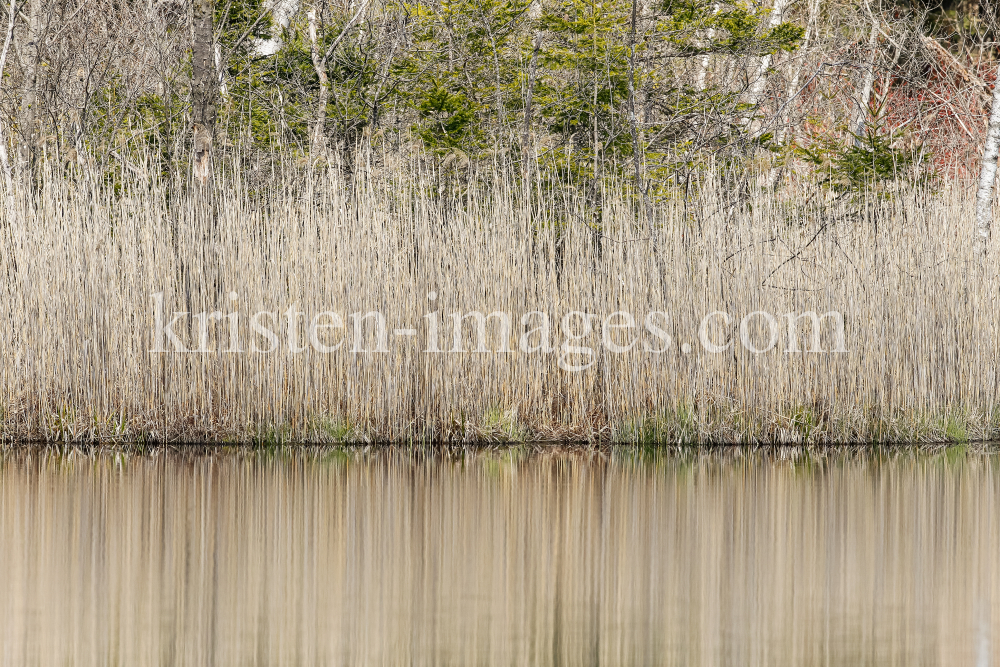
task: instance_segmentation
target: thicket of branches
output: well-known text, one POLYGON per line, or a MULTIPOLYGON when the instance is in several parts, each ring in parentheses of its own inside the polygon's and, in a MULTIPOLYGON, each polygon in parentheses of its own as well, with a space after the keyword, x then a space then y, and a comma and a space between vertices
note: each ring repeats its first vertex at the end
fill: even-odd
POLYGON ((837 190, 857 188, 900 176, 967 175, 981 153, 996 57, 995 6, 966 1, 943 5, 915 1, 767 0, 763 3, 713 0, 431 0, 411 3, 394 0, 149 0, 9 0, 2 13, 5 36, 0 104, 0 160, 8 178, 45 159, 128 168, 128 155, 138 148, 156 155, 164 171, 204 170, 213 152, 239 149, 249 154, 290 153, 303 162, 327 161, 351 167, 361 154, 381 165, 418 153, 445 171, 498 163, 589 187, 610 176, 627 179, 649 195, 682 182, 711 157, 715 164, 766 166, 774 181, 803 172, 837 190))

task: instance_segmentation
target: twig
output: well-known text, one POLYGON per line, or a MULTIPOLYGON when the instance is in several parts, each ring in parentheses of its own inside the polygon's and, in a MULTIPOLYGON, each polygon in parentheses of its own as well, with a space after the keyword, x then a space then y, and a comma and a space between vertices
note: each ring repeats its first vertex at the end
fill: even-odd
POLYGON ((761 286, 765 286, 766 282, 779 270, 785 265, 797 258, 803 251, 811 245, 826 228, 828 224, 824 222, 811 239, 806 244, 790 257, 780 264, 762 281, 761 286))
POLYGON ((349 21, 342 31, 334 41, 328 48, 323 58, 324 65, 333 52, 353 27, 355 23, 362 15, 370 2, 370 0, 365 0, 349 21))
POLYGON ((979 89, 978 94, 979 99, 988 104, 992 99, 990 86, 982 79, 971 72, 952 54, 931 37, 925 35, 921 35, 921 39, 924 44, 950 62, 961 78, 974 85, 979 89))
POLYGON ((723 262, 729 261, 732 258, 738 254, 755 246, 764 244, 776 241, 779 238, 773 237, 770 239, 751 244, 740 249, 732 253, 723 260, 723 262))

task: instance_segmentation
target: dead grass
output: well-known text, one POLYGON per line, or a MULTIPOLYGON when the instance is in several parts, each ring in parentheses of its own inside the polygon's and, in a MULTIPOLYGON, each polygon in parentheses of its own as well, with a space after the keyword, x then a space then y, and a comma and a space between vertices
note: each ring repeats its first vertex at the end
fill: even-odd
MULTIPOLYGON (((705 182, 696 200, 666 202, 658 209, 655 240, 650 240, 623 196, 609 191, 597 212, 568 189, 555 193, 513 184, 461 185, 454 197, 439 194, 438 182, 408 174, 376 181, 360 174, 347 183, 333 170, 304 178, 281 173, 251 191, 237 169, 218 181, 214 209, 195 196, 130 172, 109 186, 91 174, 46 172, 32 192, 19 185, 1 215, 0 312, 7 329, 0 338, 0 428, 3 438, 54 441, 359 442, 582 440, 590 441, 796 443, 976 440, 995 438, 1000 429, 997 247, 983 265, 971 258, 972 200, 960 189, 932 195, 916 193, 877 203, 834 202, 810 192, 757 193, 735 208, 725 186, 705 182), (596 352, 593 366, 576 374, 559 368, 557 353, 427 353, 427 313, 439 312, 441 348, 451 347, 450 313, 506 311, 515 323, 510 345, 516 348, 521 314, 536 310, 551 313, 554 345, 563 342, 558 320, 569 311, 633 313, 641 330, 647 312, 669 312, 672 344, 666 353, 602 351, 599 329, 583 342, 596 352), (250 345, 249 314, 262 311, 338 312, 351 333, 350 313, 378 310, 387 317, 389 353, 340 351, 288 353, 285 344, 273 354, 227 353, 226 321, 209 328, 209 353, 154 353, 153 294, 163 292, 165 311, 240 313, 241 346, 250 345), (739 346, 738 319, 756 310, 781 315, 808 311, 844 313, 846 353, 788 353, 784 331, 776 350, 756 355, 739 346), (715 309, 735 316, 732 330, 712 333, 738 342, 725 353, 707 354, 697 342, 700 320, 715 309), (394 336, 394 328, 418 328, 416 337, 394 336)), ((198 327, 193 323, 174 327, 189 348, 198 327)), ((751 332, 755 342, 767 340, 759 326, 751 332)))

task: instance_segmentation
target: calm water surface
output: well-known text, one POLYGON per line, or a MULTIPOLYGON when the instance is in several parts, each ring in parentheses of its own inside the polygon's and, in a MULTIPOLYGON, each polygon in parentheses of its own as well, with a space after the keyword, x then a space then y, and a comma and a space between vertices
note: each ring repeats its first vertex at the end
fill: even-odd
POLYGON ((799 450, 688 452, 509 450, 425 455, 392 451, 293 450, 275 453, 157 450, 141 455, 22 449, 0 451, 0 664, 7 665, 402 665, 1000 665, 1000 459, 994 450, 885 451, 862 454, 799 450))

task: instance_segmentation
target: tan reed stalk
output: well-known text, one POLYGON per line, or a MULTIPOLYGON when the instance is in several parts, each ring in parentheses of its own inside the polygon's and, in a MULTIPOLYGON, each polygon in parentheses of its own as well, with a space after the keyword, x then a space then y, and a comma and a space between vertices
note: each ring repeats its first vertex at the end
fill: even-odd
MULTIPOLYGON (((428 172, 357 173, 347 180, 339 167, 306 172, 283 166, 264 179, 230 164, 217 177, 212 201, 185 185, 126 170, 114 180, 49 166, 30 190, 22 177, 1 217, 0 310, 6 331, 0 338, 0 426, 3 438, 40 440, 357 441, 580 439, 609 441, 840 442, 993 438, 998 429, 998 252, 981 264, 971 253, 972 197, 962 189, 839 202, 815 193, 754 194, 751 206, 734 206, 728 187, 706 176, 694 201, 672 200, 659 204, 653 243, 622 188, 609 188, 598 210, 572 188, 523 187, 514 176, 463 182, 428 172), (452 349, 452 313, 507 312, 515 325, 507 344, 517 351, 521 316, 534 310, 550 313, 553 345, 564 342, 559 320, 569 311, 632 313, 641 334, 644 316, 654 311, 668 312, 672 347, 661 355, 642 350, 648 334, 629 352, 613 353, 602 347, 600 326, 583 344, 595 350, 595 363, 580 373, 560 369, 557 354, 504 353, 491 320, 486 353, 476 352, 472 323, 465 321, 462 353, 428 354, 428 313, 438 313, 440 349, 452 349), (780 315, 808 311, 844 313, 846 353, 789 353, 783 319, 777 349, 757 355, 739 345, 738 319, 757 310, 780 315), (283 313, 292 306, 309 316, 333 310, 344 319, 346 342, 336 353, 289 353, 284 328, 278 352, 251 354, 249 316, 262 310, 283 313), (228 353, 227 320, 211 323, 207 353, 155 353, 153 294, 162 292, 167 321, 173 311, 239 313, 240 354, 228 353), (352 314, 379 310, 387 319, 389 352, 352 352, 352 314), (736 318, 729 330, 710 333, 737 341, 726 353, 708 354, 697 340, 702 317, 718 309, 736 318), (417 328, 416 337, 394 336, 396 328, 417 328)), ((199 326, 189 317, 174 328, 187 347, 195 347, 199 326)), ((768 332, 759 317, 748 331, 758 344, 768 332)))

